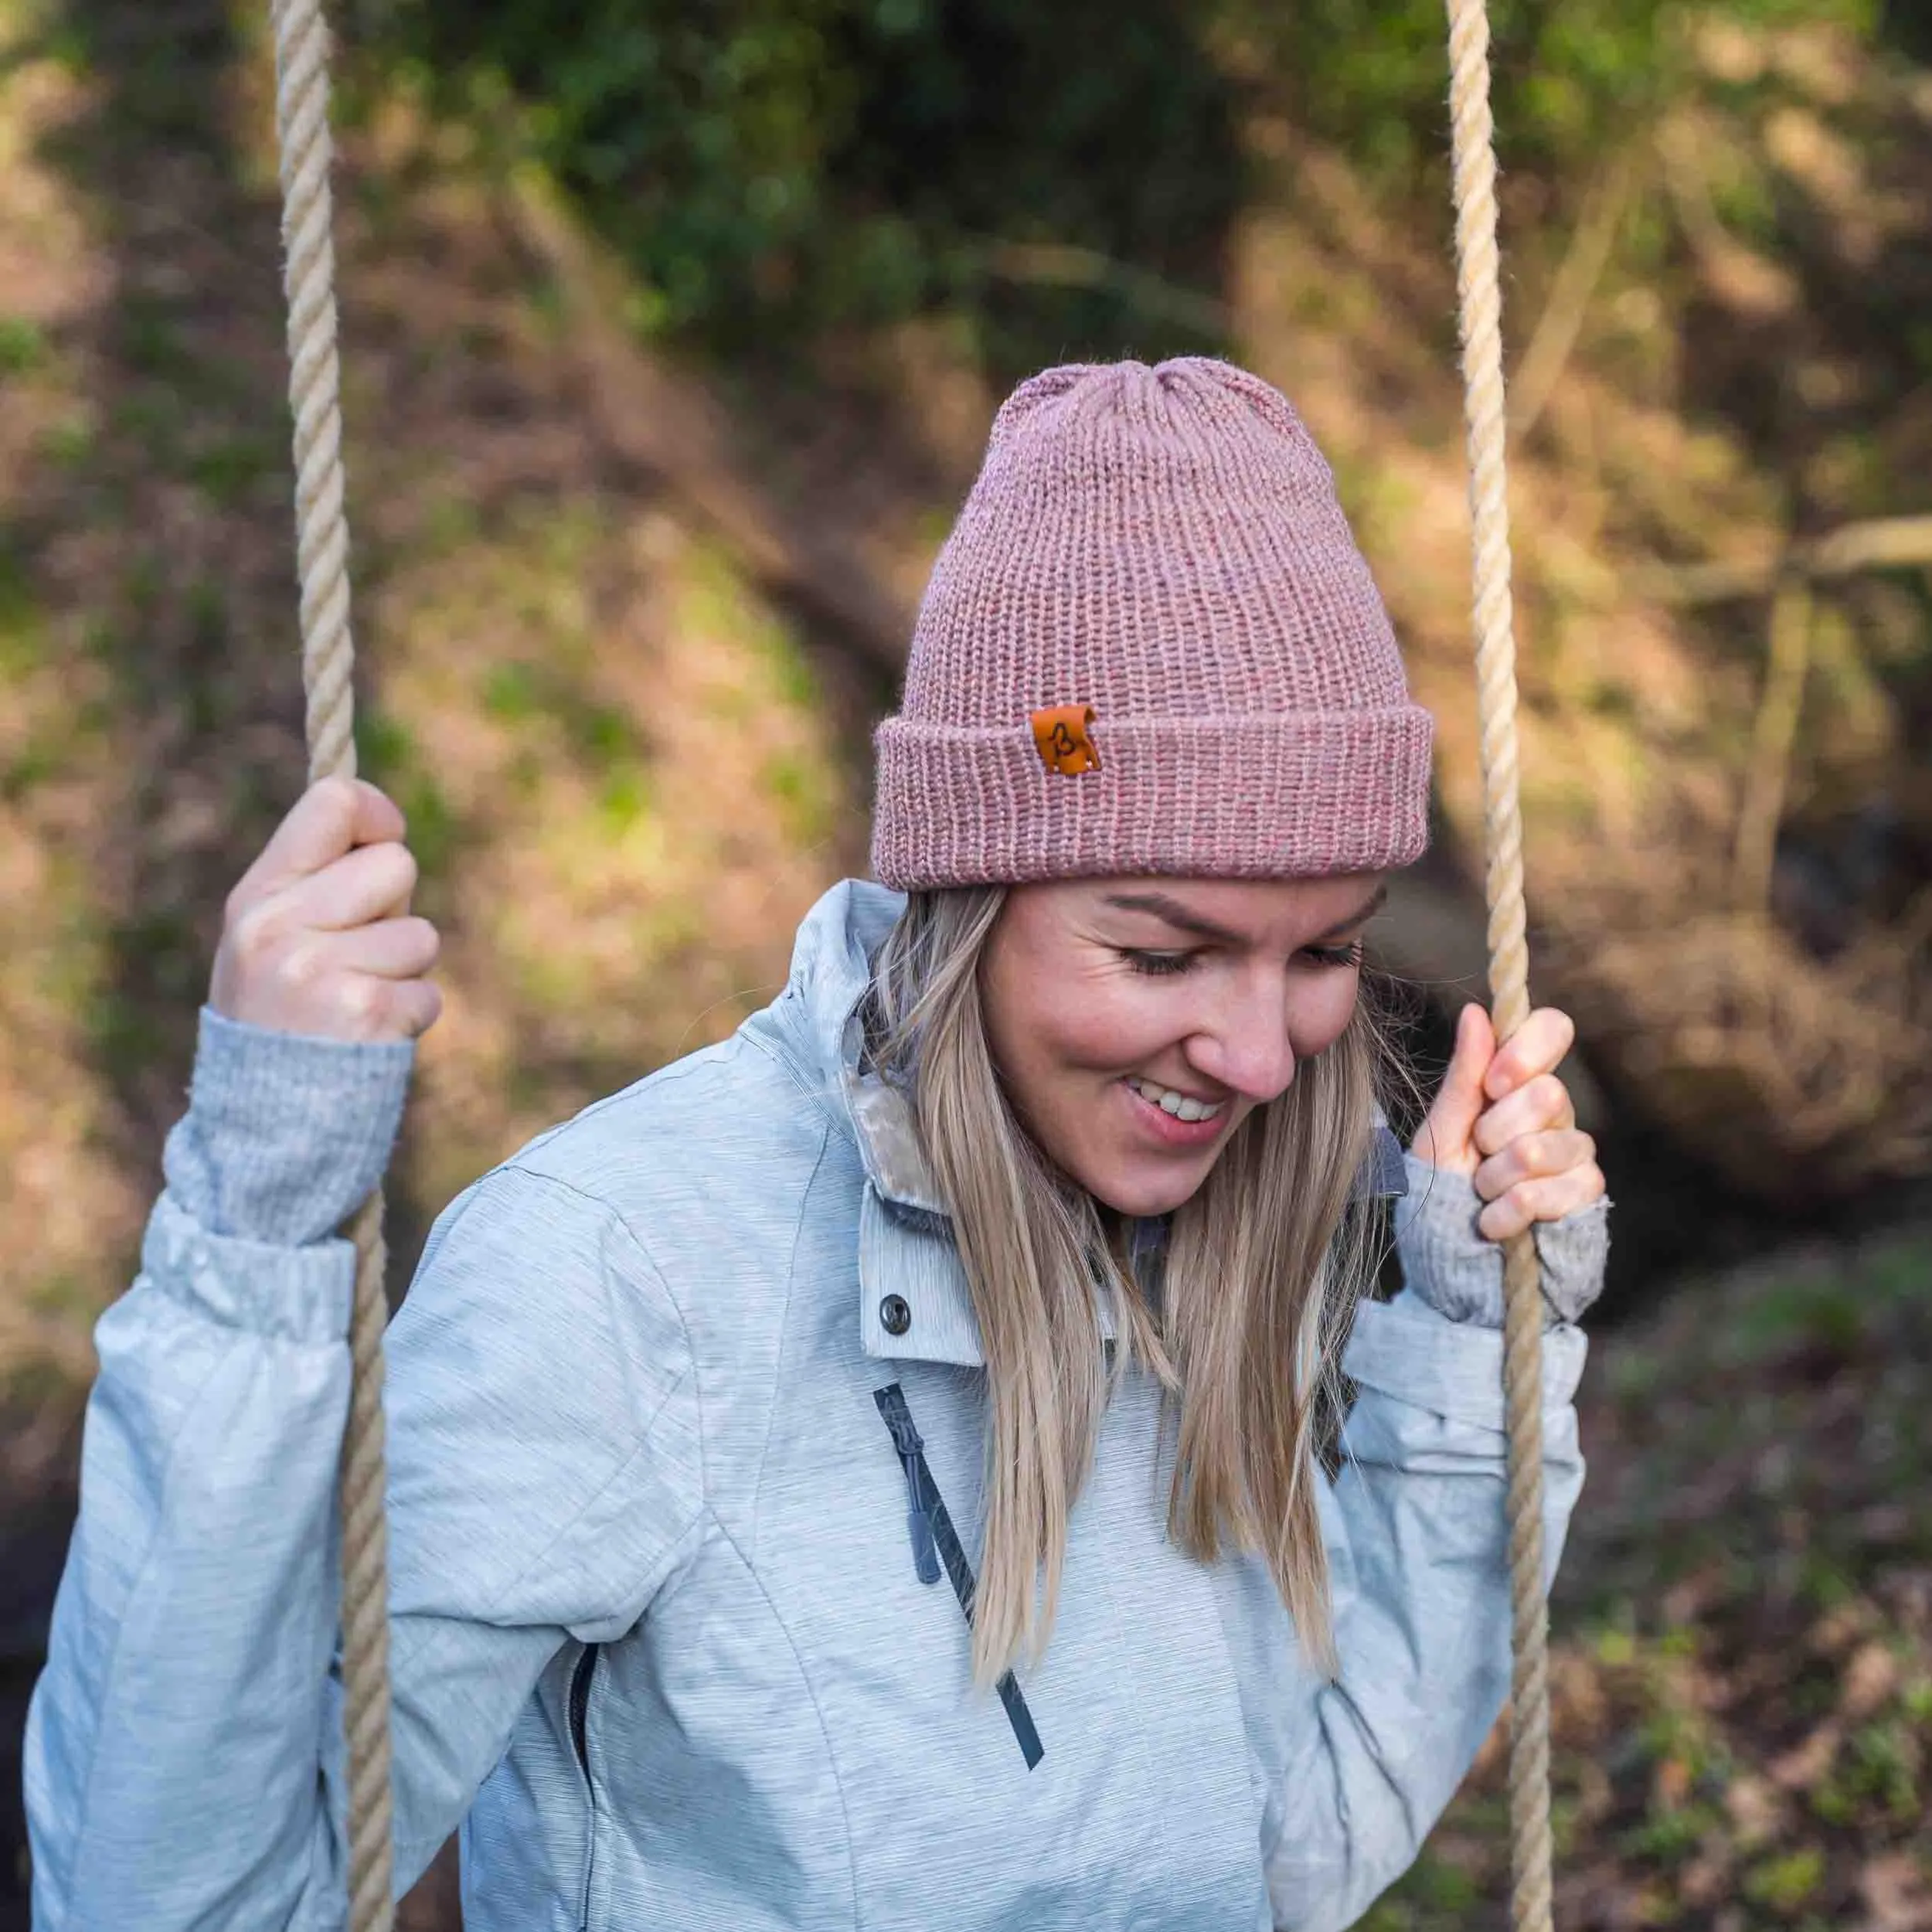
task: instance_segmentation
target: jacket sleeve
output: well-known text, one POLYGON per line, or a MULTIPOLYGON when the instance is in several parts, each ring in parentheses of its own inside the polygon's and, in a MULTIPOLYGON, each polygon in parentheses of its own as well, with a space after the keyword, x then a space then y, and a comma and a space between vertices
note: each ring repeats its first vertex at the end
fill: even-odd
MULTIPOLYGON (((1392 1302, 1361 1307, 1342 1366, 1359 1391, 1342 1435, 1340 1474, 1321 1496, 1340 1668, 1332 1682, 1301 1672, 1305 1701, 1287 1721, 1264 1805, 1263 1850, 1276 1925, 1297 1932, 1333 1932, 1352 1923, 1409 1865, 1461 1782, 1505 1702, 1512 1668, 1502 1367, 1500 1251, 1475 1233, 1476 1200, 1468 1182, 1429 1169, 1410 1158, 1411 1197, 1396 1209, 1405 1287, 1392 1302)), ((1546 1277, 1543 1413, 1546 1563, 1553 1576, 1583 1475, 1573 1397, 1584 1365, 1585 1338, 1560 1311, 1581 1311, 1601 1285, 1607 1202, 1537 1230, 1546 1277)))
MULTIPOLYGON (((36 1926, 48 1932, 112 1927, 336 1927, 345 1921, 335 1494, 349 1375, 345 1332, 354 1257, 329 1231, 380 1172, 399 1113, 407 1054, 270 1035, 205 1015, 192 1104, 168 1145, 168 1183, 147 1232, 139 1279, 98 1325, 99 1375, 85 1421, 81 1506, 29 1719, 25 1764, 36 1926)), ((602 1205, 512 1165, 481 1182, 442 1216, 387 1348, 388 1485, 396 1887, 405 1890, 468 1808, 546 1663, 569 1637, 596 1641, 633 1625, 694 1534, 702 1490, 696 1396, 682 1321, 638 1241, 602 1205)))

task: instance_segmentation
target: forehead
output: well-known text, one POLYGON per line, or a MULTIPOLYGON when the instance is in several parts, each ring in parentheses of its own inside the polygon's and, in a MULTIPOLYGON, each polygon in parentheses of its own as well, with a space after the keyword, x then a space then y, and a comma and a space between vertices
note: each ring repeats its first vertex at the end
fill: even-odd
POLYGON ((1352 873, 1309 879, 1247 880, 1133 875, 1094 879, 1043 882, 1015 888, 1010 896, 1017 917, 1043 930, 1094 929, 1109 934, 1125 927, 1143 928, 1169 923, 1162 913, 1180 914, 1261 945, 1281 940, 1294 941, 1347 920, 1370 904, 1383 883, 1382 873, 1352 873))

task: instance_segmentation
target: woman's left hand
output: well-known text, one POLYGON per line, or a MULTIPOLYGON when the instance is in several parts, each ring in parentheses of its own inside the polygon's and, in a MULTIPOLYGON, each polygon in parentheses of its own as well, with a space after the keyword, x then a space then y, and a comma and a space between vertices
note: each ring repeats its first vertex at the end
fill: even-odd
POLYGON ((1468 1175, 1484 1203, 1477 1227, 1488 1240, 1502 1242, 1539 1221, 1556 1221, 1601 1199, 1607 1190, 1592 1138, 1577 1128, 1571 1097, 1554 1070, 1574 1043, 1575 1026, 1558 1009, 1538 1009, 1499 1049, 1488 1013, 1474 1001, 1459 1015, 1453 1059, 1413 1145, 1416 1155, 1437 1169, 1468 1175))

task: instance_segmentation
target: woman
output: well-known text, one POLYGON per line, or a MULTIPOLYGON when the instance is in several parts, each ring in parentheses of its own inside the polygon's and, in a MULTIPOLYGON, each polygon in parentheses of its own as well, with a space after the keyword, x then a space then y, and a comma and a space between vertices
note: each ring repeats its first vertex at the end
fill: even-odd
MULTIPOLYGON (((543 1135, 442 1216, 389 1345, 389 1492, 398 1883, 407 1884, 461 1820, 471 1927, 1330 1927, 1348 1923, 1410 1859, 1497 1713, 1509 1668, 1496 1240, 1534 1224, 1546 1267, 1551 1547, 1580 1483, 1571 1396, 1604 1255, 1603 1181, 1555 1073, 1572 1029, 1546 1009, 1502 1050, 1470 1008, 1397 1206, 1404 1292, 1355 1307, 1373 1264, 1374 1201, 1406 1180, 1378 1155, 1376 1017, 1359 995, 1361 937, 1389 873, 1424 845, 1430 732, 1318 453, 1287 403, 1250 375, 1202 360, 1049 371, 1011 398, 923 606, 900 714, 881 727, 872 884, 839 886, 805 920, 784 992, 736 1032, 543 1135), (1359 1389, 1332 1484, 1318 1457, 1318 1417, 1340 1359, 1359 1389)), ((32 1720, 28 1771, 42 1928, 334 1926, 343 1913, 331 1502, 345 1399, 349 1251, 332 1232, 385 1165, 415 1036, 434 1020, 434 932, 403 910, 413 876, 399 815, 369 787, 329 783, 299 803, 233 896, 195 1073, 134 1290, 103 1319, 77 1530, 32 1720)))

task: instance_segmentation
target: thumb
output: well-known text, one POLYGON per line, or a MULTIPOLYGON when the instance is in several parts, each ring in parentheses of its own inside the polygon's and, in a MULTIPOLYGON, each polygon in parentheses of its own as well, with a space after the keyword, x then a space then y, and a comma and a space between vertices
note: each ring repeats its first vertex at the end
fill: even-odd
POLYGON ((1490 1015, 1478 1002, 1471 1001, 1458 1015, 1453 1055, 1438 1092, 1417 1136, 1414 1151, 1420 1158, 1439 1169, 1467 1175, 1473 1173, 1481 1158, 1472 1139, 1475 1124, 1487 1104, 1483 1083, 1497 1046, 1490 1015))

